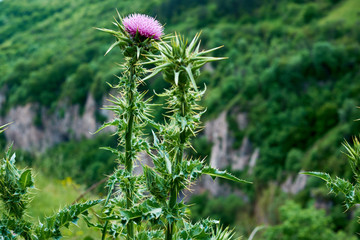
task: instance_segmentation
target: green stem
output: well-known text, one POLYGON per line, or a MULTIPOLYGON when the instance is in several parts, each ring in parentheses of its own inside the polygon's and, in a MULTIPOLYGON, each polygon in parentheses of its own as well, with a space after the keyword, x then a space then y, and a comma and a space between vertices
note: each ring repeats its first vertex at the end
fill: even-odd
POLYGON ((104 225, 104 226, 102 230, 102 238, 100 239, 105 240, 106 236, 107 228, 109 221, 107 220, 104 225))
MULTIPOLYGON (((129 108, 128 111, 128 121, 125 138, 125 166, 128 173, 132 176, 133 168, 133 151, 132 140, 133 136, 134 114, 134 92, 136 89, 135 83, 136 79, 134 79, 135 69, 136 57, 131 60, 130 65, 130 72, 129 81, 130 87, 128 93, 129 108)), ((126 206, 129 210, 133 205, 133 194, 132 189, 128 188, 125 193, 126 199, 126 206)), ((127 225, 127 239, 130 240, 134 239, 134 224, 131 220, 127 225)))
MULTIPOLYGON (((179 149, 177 153, 177 157, 175 158, 175 162, 174 166, 176 167, 183 160, 184 150, 186 139, 186 129, 183 129, 179 136, 179 149)), ((177 201, 178 193, 178 187, 176 183, 173 183, 173 185, 170 191, 169 208, 169 209, 173 209, 175 206, 177 201)), ((183 88, 179 88, 181 96, 180 101, 181 101, 181 105, 180 109, 181 117, 186 117, 187 107, 185 99, 185 89, 183 88)), ((168 223, 166 234, 166 240, 172 240, 172 238, 175 232, 175 229, 176 221, 171 222, 173 223, 168 223)))
MULTIPOLYGON (((136 86, 134 77, 135 71, 136 57, 130 60, 129 66, 130 75, 129 78, 129 89, 127 97, 129 109, 128 110, 128 121, 127 128, 125 134, 125 168, 131 177, 133 170, 133 151, 132 140, 133 136, 134 114, 134 91, 136 90, 136 86)), ((126 202, 126 206, 129 210, 133 205, 133 192, 129 187, 125 192, 126 202)), ((131 240, 134 239, 134 224, 131 220, 127 225, 127 240, 131 240)), ((102 233, 102 240, 105 240, 109 221, 106 221, 102 233)), ((107 200, 111 194, 111 191, 109 191, 107 200)))

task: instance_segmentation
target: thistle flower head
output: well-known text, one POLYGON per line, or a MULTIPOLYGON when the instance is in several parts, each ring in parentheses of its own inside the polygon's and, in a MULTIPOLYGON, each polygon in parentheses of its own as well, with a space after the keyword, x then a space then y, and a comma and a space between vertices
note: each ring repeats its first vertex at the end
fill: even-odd
POLYGON ((163 31, 163 26, 155 19, 149 16, 143 14, 139 14, 135 13, 128 16, 123 19, 122 22, 124 26, 126 31, 132 36, 136 36, 137 32, 138 32, 140 36, 142 36, 146 38, 153 38, 157 40, 159 40, 162 35, 164 34, 163 31))
POLYGON ((151 52, 156 49, 153 46, 153 40, 159 40, 162 35, 164 34, 163 30, 163 26, 155 19, 149 16, 142 14, 132 14, 124 18, 123 19, 117 11, 119 22, 115 17, 113 24, 118 27, 118 31, 113 30, 104 28, 96 28, 96 29, 110 34, 116 37, 117 40, 112 44, 106 52, 105 55, 111 51, 114 47, 119 46, 123 52, 124 56, 128 57, 132 57, 136 56, 137 59, 140 59, 143 54, 147 52, 151 52))

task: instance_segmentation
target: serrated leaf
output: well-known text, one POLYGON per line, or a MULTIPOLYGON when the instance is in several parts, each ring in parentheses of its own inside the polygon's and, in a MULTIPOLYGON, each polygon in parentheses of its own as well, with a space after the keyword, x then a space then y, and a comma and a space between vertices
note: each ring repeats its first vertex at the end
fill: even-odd
POLYGON ((134 212, 129 210, 122 210, 124 211, 120 211, 120 214, 122 218, 126 220, 126 222, 130 222, 128 221, 133 220, 139 218, 143 217, 142 216, 142 213, 139 211, 134 212))
POLYGON ((79 215, 82 214, 90 208, 98 204, 104 200, 95 200, 93 201, 88 201, 84 203, 80 203, 69 206, 61 210, 56 214, 51 217, 45 218, 45 224, 41 224, 35 231, 39 237, 39 239, 46 239, 51 238, 60 239, 61 235, 60 228, 63 227, 68 227, 69 223, 73 223, 77 221, 79 215))
POLYGON ((301 173, 304 174, 317 177, 322 179, 322 180, 326 181, 327 185, 327 186, 330 190, 330 193, 334 193, 336 194, 343 193, 345 197, 345 205, 346 209, 348 209, 355 205, 360 203, 360 194, 358 190, 357 192, 357 188, 348 181, 344 179, 337 177, 335 179, 331 178, 329 174, 320 172, 305 172, 301 173))
POLYGON ((101 147, 98 149, 109 151, 114 154, 117 155, 119 154, 119 150, 109 147, 101 147))
POLYGON ((120 120, 118 119, 114 119, 114 120, 103 124, 94 134, 95 134, 108 127, 113 126, 118 126, 120 124, 120 120))
POLYGON ((223 178, 229 180, 241 183, 253 183, 248 181, 240 179, 225 171, 221 171, 215 168, 214 168, 207 166, 202 171, 203 174, 206 174, 210 176, 214 179, 217 177, 223 178))
POLYGON ((301 174, 312 176, 314 176, 322 179, 327 182, 333 181, 332 180, 332 179, 328 173, 319 172, 315 172, 311 171, 309 172, 301 172, 301 174))

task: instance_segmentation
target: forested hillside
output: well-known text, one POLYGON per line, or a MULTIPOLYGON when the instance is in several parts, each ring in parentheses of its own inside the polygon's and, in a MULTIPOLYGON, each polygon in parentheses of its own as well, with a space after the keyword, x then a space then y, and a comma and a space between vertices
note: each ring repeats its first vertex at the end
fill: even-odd
MULTIPOLYGON (((76 105, 80 115, 84 114, 87 101, 90 95, 96 103, 95 119, 98 125, 108 118, 100 108, 111 89, 106 83, 116 83, 116 76, 121 71, 115 63, 123 61, 117 49, 104 56, 113 39, 93 28, 100 27, 112 28, 110 22, 116 14, 115 8, 124 16, 131 13, 138 12, 154 16, 165 26, 165 34, 177 32, 191 38, 201 30, 202 47, 207 49, 223 45, 221 49, 215 52, 216 56, 229 58, 204 67, 204 73, 197 85, 208 89, 204 101, 207 111, 204 116, 203 122, 212 121, 225 112, 234 150, 240 148, 244 138, 248 138, 252 149, 259 149, 259 155, 251 172, 248 166, 241 170, 228 169, 241 178, 253 181, 253 185, 232 187, 242 192, 237 195, 214 197, 205 193, 195 197, 190 201, 203 203, 204 208, 193 208, 193 219, 209 215, 237 228, 241 234, 247 237, 258 224, 277 225, 277 229, 269 227, 262 239, 273 239, 276 234, 284 239, 289 231, 303 231, 304 237, 299 239, 348 239, 360 230, 356 222, 357 210, 343 213, 342 199, 327 194, 324 183, 308 177, 306 187, 295 194, 285 193, 280 186, 290 177, 296 178, 301 170, 325 171, 352 180, 351 171, 344 156, 341 144, 345 139, 349 141, 360 132, 360 112, 357 108, 360 104, 360 0, 274 0, 270 1, 252 0, 146 0, 121 1, 107 0, 2 0, 0 4, 0 92, 1 118, 7 120, 12 109, 30 104, 36 115, 31 121, 36 128, 41 129, 47 126, 42 114, 53 114, 64 117, 69 107, 76 105), (239 127, 236 118, 238 112, 246 114, 248 123, 245 128, 239 127), (307 227, 325 230, 315 238, 307 227), (295 228, 287 231, 288 224, 295 228)), ((100 146, 116 144, 113 136, 95 135, 91 139, 73 138, 69 126, 69 134, 61 138, 62 142, 38 154, 36 149, 21 152, 26 163, 58 178, 72 177, 78 182, 89 186, 103 178, 105 173, 110 173, 114 167, 111 155, 97 150, 100 146)), ((210 159, 212 141, 201 134, 194 144, 204 150, 193 154, 210 159)), ((144 87, 160 93, 167 84, 159 76, 148 81, 144 87)), ((153 113, 158 120, 163 118, 161 111, 153 113)), ((1 139, 1 147, 14 139, 1 139)), ((162 103, 160 99, 154 98, 153 102, 162 103)))

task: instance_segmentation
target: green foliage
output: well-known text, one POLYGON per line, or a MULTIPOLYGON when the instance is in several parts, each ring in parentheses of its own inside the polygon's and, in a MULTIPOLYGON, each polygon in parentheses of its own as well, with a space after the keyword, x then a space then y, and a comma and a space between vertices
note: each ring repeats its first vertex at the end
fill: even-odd
POLYGON ((303 157, 303 153, 300 150, 296 149, 293 148, 287 155, 285 165, 285 170, 293 172, 298 173, 301 168, 301 161, 303 157))
POLYGON ((303 15, 303 20, 305 24, 309 23, 315 19, 321 17, 321 15, 316 5, 308 5, 305 9, 303 15))
POLYGON ((74 104, 78 103, 82 106, 84 106, 86 101, 90 86, 93 81, 94 72, 93 71, 88 64, 81 64, 77 69, 73 77, 69 77, 63 86, 64 89, 62 93, 64 97, 68 98, 70 103, 74 104))
POLYGON ((302 209, 299 205, 292 201, 288 201, 287 203, 280 208, 280 217, 281 223, 275 226, 268 227, 262 239, 267 239, 269 240, 277 238, 285 240, 295 239, 300 240, 307 240, 316 239, 320 240, 343 239, 356 239, 355 237, 351 237, 347 236, 342 232, 336 233, 330 229, 329 230, 330 218, 326 216, 324 210, 318 210, 313 207, 302 209))
POLYGON ((190 207, 191 213, 191 217, 194 221, 198 221, 205 216, 215 219, 219 219, 223 225, 228 226, 233 225, 236 221, 238 217, 236 213, 240 212, 244 207, 245 204, 239 196, 234 195, 230 195, 226 197, 218 197, 214 198, 205 193, 200 195, 194 196, 191 199, 189 203, 192 206, 190 207))

